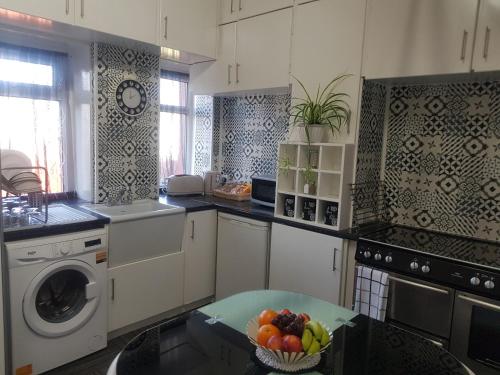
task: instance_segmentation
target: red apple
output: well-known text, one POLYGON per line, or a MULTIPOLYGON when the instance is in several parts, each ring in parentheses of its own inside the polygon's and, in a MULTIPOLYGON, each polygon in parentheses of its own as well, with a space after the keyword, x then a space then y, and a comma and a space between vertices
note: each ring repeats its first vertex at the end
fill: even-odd
POLYGON ((278 350, 283 351, 283 341, 281 336, 277 335, 274 335, 270 337, 267 342, 266 345, 267 348, 273 350, 278 350))
POLYGON ((286 309, 282 309, 279 313, 281 315, 286 315, 291 314, 291 311, 290 310, 285 308, 286 309))
POLYGON ((310 317, 309 315, 305 313, 302 313, 297 316, 300 318, 305 322, 303 323, 306 323, 310 321, 310 317))
POLYGON ((303 350, 301 339, 297 336, 293 335, 286 335, 282 337, 283 345, 283 350, 287 352, 302 352, 303 350))

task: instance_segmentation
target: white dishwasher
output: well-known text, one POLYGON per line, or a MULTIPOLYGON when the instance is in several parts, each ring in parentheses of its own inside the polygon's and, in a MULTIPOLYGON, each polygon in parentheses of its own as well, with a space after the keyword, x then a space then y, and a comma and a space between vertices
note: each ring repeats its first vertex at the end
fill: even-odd
POLYGON ((260 290, 268 288, 269 242, 270 227, 269 223, 238 216, 222 213, 218 213, 218 222, 217 261, 216 286, 216 301, 240 292, 251 290, 260 290))

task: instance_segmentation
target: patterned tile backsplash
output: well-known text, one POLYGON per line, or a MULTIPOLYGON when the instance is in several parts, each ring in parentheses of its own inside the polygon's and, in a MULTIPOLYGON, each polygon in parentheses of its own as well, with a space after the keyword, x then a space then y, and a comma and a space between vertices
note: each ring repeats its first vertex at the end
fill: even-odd
POLYGON ((376 147, 370 142, 366 142, 366 134, 374 133, 374 127, 385 128, 386 135, 383 173, 392 222, 444 232, 491 240, 500 241, 500 81, 469 81, 413 85, 398 84, 387 88, 387 99, 382 95, 373 95, 374 89, 378 84, 365 83, 367 91, 363 96, 362 115, 358 160, 357 181, 374 176, 369 167, 376 168, 377 162, 365 162, 371 158, 377 161, 380 140, 379 133, 371 137, 376 147), (378 115, 379 110, 387 105, 387 113, 378 115))
POLYGON ((94 116, 96 125, 95 134, 96 144, 96 182, 95 201, 100 202, 106 202, 108 198, 116 196, 121 189, 129 189, 132 193, 134 199, 154 198, 158 196, 158 132, 159 110, 159 57, 154 55, 125 48, 104 44, 93 44, 92 53, 94 65, 94 116), (135 116, 126 115, 118 108, 115 98, 116 89, 121 82, 127 79, 137 80, 145 89, 147 96, 147 107, 142 114, 135 116))
POLYGON ((278 144, 284 141, 288 133, 288 125, 290 102, 290 94, 279 95, 259 95, 213 98, 213 102, 207 97, 198 97, 196 101, 195 116, 195 143, 194 172, 200 174, 209 169, 208 155, 211 161, 210 168, 219 170, 233 180, 242 181, 249 181, 253 175, 275 175, 278 163, 277 158, 278 144), (209 156, 206 146, 210 134, 212 134, 211 151, 209 156))

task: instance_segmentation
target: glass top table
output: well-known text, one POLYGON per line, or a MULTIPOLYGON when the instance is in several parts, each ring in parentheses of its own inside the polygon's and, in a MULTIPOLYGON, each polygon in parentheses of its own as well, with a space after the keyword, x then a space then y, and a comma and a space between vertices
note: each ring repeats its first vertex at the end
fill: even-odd
POLYGON ((302 374, 367 375, 409 375, 414 374, 427 375, 466 375, 470 374, 455 357, 428 340, 390 325, 357 314, 349 310, 306 295, 281 291, 250 291, 229 297, 147 330, 136 337, 127 345, 114 362, 108 375, 158 375, 162 374, 183 375, 246 375, 279 374, 260 362, 255 355, 255 349, 246 336, 246 323, 266 308, 277 310, 287 308, 296 313, 307 312, 313 319, 322 321, 333 330, 332 344, 323 355, 320 364, 302 374))

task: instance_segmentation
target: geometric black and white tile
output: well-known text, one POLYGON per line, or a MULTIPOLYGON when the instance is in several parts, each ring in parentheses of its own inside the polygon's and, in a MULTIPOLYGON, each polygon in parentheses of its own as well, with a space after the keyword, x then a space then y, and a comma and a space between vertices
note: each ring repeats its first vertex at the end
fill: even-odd
POLYGON ((93 79, 94 91, 94 108, 96 151, 95 159, 96 163, 96 182, 95 201, 100 202, 106 202, 108 198, 116 196, 122 188, 131 191, 134 199, 154 198, 158 197, 158 132, 159 110, 159 57, 148 53, 106 44, 96 43, 93 47, 93 53, 94 75, 93 79), (136 116, 129 116, 120 111, 116 103, 115 94, 118 86, 124 79, 132 79, 137 81, 144 87, 147 97, 147 106, 144 112, 136 116))
POLYGON ((286 93, 278 95, 253 95, 229 97, 218 97, 212 98, 203 96, 195 98, 195 135, 193 172, 200 175, 207 170, 219 170, 231 180, 240 181, 249 181, 253 175, 276 175, 278 145, 285 140, 288 133, 288 126, 290 103, 290 95, 286 93), (211 142, 207 141, 211 135, 211 142))
POLYGON ((214 97, 206 95, 196 95, 194 98, 193 122, 194 126, 193 159, 192 174, 203 175, 204 172, 212 170, 212 152, 213 142, 214 120, 214 97))
POLYGON ((214 153, 218 151, 218 161, 221 172, 233 180, 240 181, 250 181, 253 175, 276 175, 278 160, 277 154, 279 143, 285 141, 288 132, 290 101, 290 95, 287 93, 279 95, 255 95, 239 97, 225 97, 220 100, 219 150, 214 149, 214 153))
MULTIPOLYGON (((392 222, 455 234, 496 241, 500 241, 500 82, 491 80, 473 80, 469 78, 462 81, 418 84, 400 84, 391 86, 388 91, 387 131, 383 171, 387 198, 392 222)), ((373 127, 372 122, 363 119, 371 115, 363 113, 360 127, 360 136, 373 127)), ((360 149, 368 151, 366 143, 360 143, 360 149)), ((378 126, 383 128, 385 123, 378 118, 378 126)), ((369 106, 362 104, 362 111, 367 107, 373 108, 373 103, 369 106)), ((380 105, 387 100, 381 98, 380 105)))

